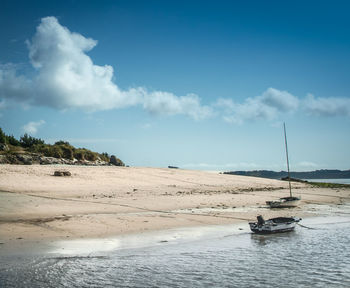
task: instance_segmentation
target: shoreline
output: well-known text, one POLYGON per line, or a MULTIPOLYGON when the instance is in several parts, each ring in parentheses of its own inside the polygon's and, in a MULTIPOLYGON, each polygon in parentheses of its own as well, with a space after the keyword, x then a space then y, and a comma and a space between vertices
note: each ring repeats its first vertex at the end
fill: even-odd
MULTIPOLYGON (((15 243, 0 250, 0 255, 4 257, 11 257, 15 256, 24 257, 38 257, 42 256, 56 258, 74 258, 78 257, 87 258, 104 257, 110 253, 114 253, 117 251, 149 248, 153 247, 171 245, 183 245, 199 241, 209 241, 229 237, 238 237, 242 235, 250 234, 253 237, 258 237, 262 238, 271 237, 275 235, 259 235, 251 232, 246 222, 242 221, 234 224, 216 225, 208 225, 189 227, 180 227, 161 230, 156 230, 118 235, 111 235, 107 237, 99 238, 89 237, 91 238, 61 239, 56 239, 36 241, 26 241, 22 243, 15 243)), ((289 233, 299 233, 298 230, 303 229, 325 229, 318 226, 349 223, 349 217, 342 215, 333 215, 315 215, 304 218, 301 225, 297 226, 295 231, 289 233)), ((347 207, 348 212, 350 207, 347 207)))
MULTIPOLYGON (((186 244, 190 242, 199 241, 206 241, 219 238, 234 237, 245 234, 249 234, 255 237, 270 237, 274 235, 261 235, 253 234, 250 230, 249 225, 243 221, 232 224, 204 226, 170 228, 165 230, 150 231, 143 233, 138 233, 121 235, 104 238, 71 239, 71 240, 54 241, 49 247, 47 254, 56 255, 64 255, 68 256, 85 255, 89 257, 106 253, 118 250, 139 249, 157 246, 186 244)), ((331 215, 324 216, 318 215, 311 217, 307 217, 303 219, 305 224, 295 229, 318 229, 317 226, 322 225, 330 225, 335 224, 348 223, 348 217, 336 215, 331 215)))
POLYGON ((350 202, 350 189, 314 188, 302 183, 293 183, 293 191, 295 195, 303 197, 300 207, 291 209, 266 209, 265 201, 282 197, 289 193, 287 182, 276 180, 243 176, 217 174, 203 171, 161 168, 126 167, 56 166, 47 166, 33 165, 29 166, 9 165, 0 165, 0 244, 0 253, 12 247, 26 247, 30 242, 34 245, 72 239, 104 239, 126 235, 132 235, 171 229, 182 229, 211 226, 231 225, 255 220, 257 215, 263 215, 265 219, 280 216, 310 217, 320 215, 322 211, 317 212, 310 204, 318 204, 335 206, 350 202), (54 177, 53 172, 61 167, 71 172, 72 177, 54 177))

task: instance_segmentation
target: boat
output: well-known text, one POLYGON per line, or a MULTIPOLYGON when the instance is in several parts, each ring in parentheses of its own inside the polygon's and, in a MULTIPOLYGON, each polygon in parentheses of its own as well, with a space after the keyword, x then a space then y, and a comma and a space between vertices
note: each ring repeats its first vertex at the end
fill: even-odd
POLYGON ((301 199, 298 197, 292 196, 288 196, 290 197, 283 197, 277 200, 270 201, 266 201, 266 204, 270 206, 272 208, 288 208, 297 207, 301 199))
POLYGON ((272 208, 280 208, 297 207, 301 199, 302 198, 298 197, 292 195, 291 182, 289 164, 288 150, 287 141, 286 130, 285 123, 283 123, 284 127, 284 131, 285 147, 287 163, 288 176, 289 188, 290 195, 287 197, 283 197, 277 200, 271 201, 266 201, 266 204, 272 208))
POLYGON ((269 234, 276 233, 289 232, 294 230, 296 225, 300 220, 301 222, 301 218, 293 217, 278 217, 265 220, 263 218, 260 214, 258 217, 257 215, 257 222, 249 222, 249 225, 252 232, 259 234, 269 234))

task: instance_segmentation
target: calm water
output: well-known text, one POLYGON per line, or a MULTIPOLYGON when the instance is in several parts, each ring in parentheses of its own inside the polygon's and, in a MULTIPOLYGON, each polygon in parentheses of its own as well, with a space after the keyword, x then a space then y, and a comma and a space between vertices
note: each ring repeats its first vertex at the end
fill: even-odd
POLYGON ((346 178, 344 179, 304 179, 302 180, 306 180, 310 182, 318 182, 331 183, 346 184, 350 184, 350 179, 346 178))
POLYGON ((180 243, 159 243, 155 246, 139 248, 117 250, 107 253, 96 253, 90 256, 49 254, 45 256, 8 256, 0 258, 0 287, 294 287, 350 287, 350 218, 346 215, 341 217, 325 217, 320 220, 304 219, 301 223, 315 229, 309 229, 298 226, 294 232, 267 236, 254 235, 245 230, 236 235, 226 231, 206 240, 202 238, 180 243))

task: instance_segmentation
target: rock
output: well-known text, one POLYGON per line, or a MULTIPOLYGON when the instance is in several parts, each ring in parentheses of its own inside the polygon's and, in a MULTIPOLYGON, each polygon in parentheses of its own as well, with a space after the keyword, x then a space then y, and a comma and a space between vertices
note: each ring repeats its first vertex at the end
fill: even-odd
POLYGON ((5 144, 4 143, 0 143, 0 151, 9 151, 9 147, 5 144))
POLYGON ((54 176, 64 176, 62 171, 55 171, 54 174, 54 176))
POLYGON ((32 165, 33 163, 33 157, 29 155, 24 155, 18 154, 17 157, 17 159, 25 165, 32 165))
MULTIPOLYGON (((98 159, 94 161, 71 159, 48 157, 35 153, 26 153, 20 152, 18 153, 8 153, 0 154, 0 164, 9 164, 30 165, 34 164, 47 165, 75 165, 96 166, 104 166, 111 165, 110 163, 98 159)), ((124 166, 124 163, 119 159, 114 156, 112 160, 114 164, 112 165, 124 166)))
POLYGON ((7 156, 8 155, 0 155, 0 164, 10 164, 10 162, 7 156))
POLYGON ((15 155, 10 155, 12 154, 8 155, 7 154, 6 158, 9 164, 23 164, 23 163, 19 161, 15 155))
POLYGON ((45 165, 59 164, 63 164, 60 158, 48 157, 43 156, 41 157, 40 158, 40 164, 45 165))
POLYGON ((54 172, 54 176, 71 176, 71 173, 69 171, 65 170, 66 171, 56 171, 54 172))

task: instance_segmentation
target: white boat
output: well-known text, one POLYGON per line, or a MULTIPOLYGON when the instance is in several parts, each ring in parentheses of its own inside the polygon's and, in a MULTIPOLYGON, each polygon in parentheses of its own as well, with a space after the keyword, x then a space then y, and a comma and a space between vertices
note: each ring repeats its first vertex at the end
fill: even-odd
POLYGON ((301 199, 298 197, 291 196, 293 197, 288 196, 290 197, 285 197, 281 198, 278 200, 270 201, 266 201, 266 204, 270 206, 272 208, 286 208, 297 207, 301 199))
POLYGON ((266 204, 270 206, 272 208, 282 208, 293 207, 297 207, 301 199, 300 197, 296 197, 292 195, 292 191, 291 187, 289 163, 288 150, 286 132, 285 122, 284 124, 284 131, 285 145, 287 164, 288 174, 288 178, 289 186, 290 196, 281 198, 277 200, 271 201, 266 201, 266 204))
POLYGON ((266 234, 279 233, 293 231, 296 225, 300 220, 301 222, 301 218, 293 217, 281 217, 273 218, 266 220, 264 220, 262 216, 257 216, 257 222, 250 222, 249 225, 252 232, 259 234, 266 234))

